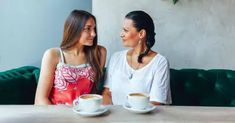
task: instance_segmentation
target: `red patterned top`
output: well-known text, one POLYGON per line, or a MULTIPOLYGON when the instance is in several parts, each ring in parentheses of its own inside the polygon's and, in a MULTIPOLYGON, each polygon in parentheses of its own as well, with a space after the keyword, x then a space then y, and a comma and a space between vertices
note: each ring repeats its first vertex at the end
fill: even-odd
POLYGON ((50 94, 50 99, 53 105, 54 104, 62 104, 71 105, 73 104, 73 100, 80 96, 80 95, 90 93, 93 86, 94 80, 94 72, 90 66, 86 64, 84 64, 77 66, 72 66, 64 63, 62 51, 60 50, 62 58, 62 63, 60 62, 57 66, 55 73, 54 83, 50 94))

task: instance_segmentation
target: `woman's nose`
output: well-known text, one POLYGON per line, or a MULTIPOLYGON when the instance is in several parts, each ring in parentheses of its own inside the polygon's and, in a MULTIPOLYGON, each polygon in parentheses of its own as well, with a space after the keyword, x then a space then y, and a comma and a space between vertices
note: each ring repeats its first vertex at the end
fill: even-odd
POLYGON ((91 30, 91 36, 94 37, 96 36, 96 33, 94 29, 92 32, 91 30))
POLYGON ((124 35, 122 31, 120 34, 120 38, 121 36, 123 39, 124 35))

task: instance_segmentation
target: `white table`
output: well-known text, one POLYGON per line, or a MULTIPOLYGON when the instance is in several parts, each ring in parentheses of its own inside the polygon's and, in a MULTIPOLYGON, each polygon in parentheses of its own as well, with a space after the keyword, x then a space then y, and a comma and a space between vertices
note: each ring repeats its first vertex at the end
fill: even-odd
POLYGON ((58 106, 45 106, 23 105, 0 105, 0 123, 235 123, 235 107, 203 107, 181 106, 158 106, 156 110, 151 113, 145 114, 137 114, 131 113, 120 106, 112 106, 108 112, 101 116, 93 117, 83 117, 73 112, 71 107, 63 106, 62 105, 58 106))

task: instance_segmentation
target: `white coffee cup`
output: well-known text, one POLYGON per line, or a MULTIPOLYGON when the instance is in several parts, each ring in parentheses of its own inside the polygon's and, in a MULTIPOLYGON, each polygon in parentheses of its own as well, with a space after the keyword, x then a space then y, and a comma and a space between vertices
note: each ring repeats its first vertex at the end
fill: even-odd
POLYGON ((149 104, 149 95, 144 93, 130 93, 129 95, 128 93, 127 100, 131 108, 135 109, 139 109, 140 110, 145 109, 149 104))
POLYGON ((78 98, 73 101, 73 107, 74 105, 75 109, 78 109, 85 112, 94 112, 100 109, 100 107, 102 103, 103 97, 101 95, 93 94, 85 94, 78 97, 78 98))

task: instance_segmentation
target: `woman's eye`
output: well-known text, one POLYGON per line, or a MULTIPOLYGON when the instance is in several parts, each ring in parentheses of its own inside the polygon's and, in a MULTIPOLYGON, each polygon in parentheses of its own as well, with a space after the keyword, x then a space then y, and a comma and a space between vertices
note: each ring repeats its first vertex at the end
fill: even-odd
POLYGON ((95 33, 95 27, 85 27, 83 30, 84 32, 89 33, 93 32, 94 31, 95 33))
POLYGON ((91 31, 91 30, 92 29, 88 28, 83 29, 88 32, 91 31))

